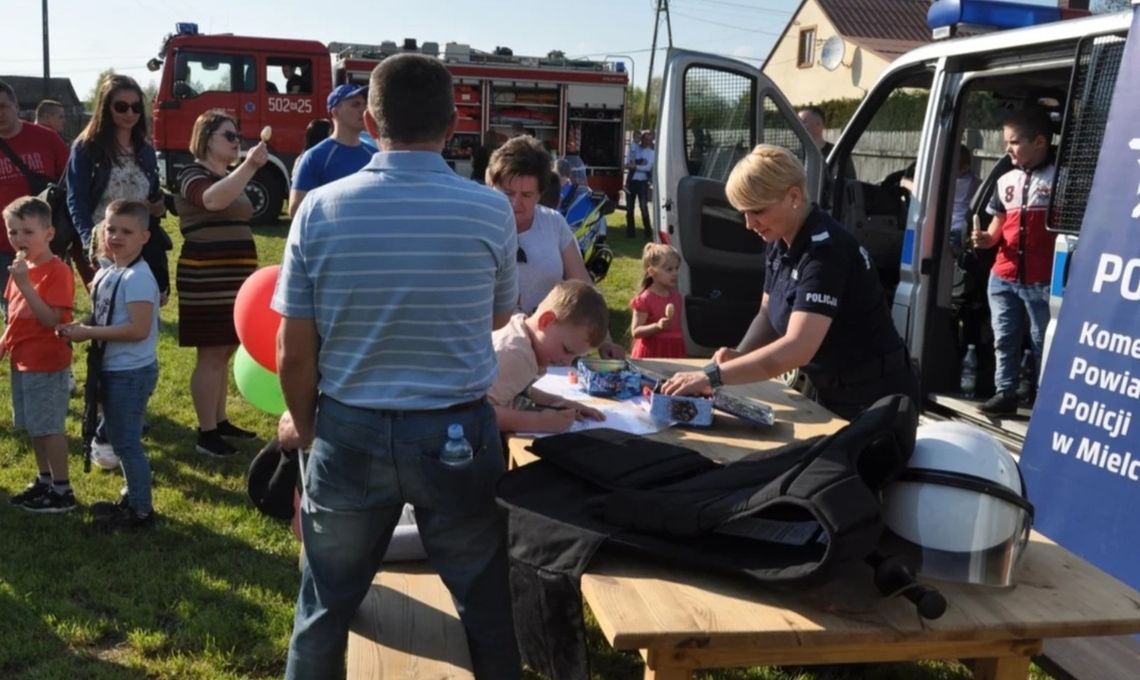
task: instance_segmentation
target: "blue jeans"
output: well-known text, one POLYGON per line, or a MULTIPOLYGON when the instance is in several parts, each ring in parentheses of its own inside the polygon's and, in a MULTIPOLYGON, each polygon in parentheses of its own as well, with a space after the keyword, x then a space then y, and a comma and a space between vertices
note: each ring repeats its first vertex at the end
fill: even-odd
POLYGON ((152 510, 152 484, 150 466, 141 441, 144 418, 148 401, 156 386, 159 369, 156 362, 145 367, 122 371, 103 371, 101 379, 101 399, 103 414, 100 431, 113 448, 120 461, 127 489, 129 506, 137 515, 149 514, 152 510))
POLYGON ((305 494, 301 503, 301 528, 307 562, 303 570, 285 676, 290 680, 344 677, 348 626, 370 587, 405 502, 412 503, 428 559, 450 591, 466 632, 476 677, 482 680, 511 680, 521 677, 521 664, 515 638, 508 585, 505 523, 496 505, 493 487, 506 468, 493 408, 485 404, 465 410, 402 412, 356 408, 322 395, 318 403, 315 438, 304 470, 305 494), (438 460, 449 424, 460 423, 475 452, 470 464, 450 468, 438 460))
POLYGON ((1049 287, 1048 283, 1034 284, 1022 284, 1002 279, 991 272, 988 286, 995 350, 995 389, 999 392, 1015 392, 1018 386, 1026 315, 1028 316, 1031 345, 1036 368, 1042 366, 1042 354, 1046 329, 1049 319, 1049 287))

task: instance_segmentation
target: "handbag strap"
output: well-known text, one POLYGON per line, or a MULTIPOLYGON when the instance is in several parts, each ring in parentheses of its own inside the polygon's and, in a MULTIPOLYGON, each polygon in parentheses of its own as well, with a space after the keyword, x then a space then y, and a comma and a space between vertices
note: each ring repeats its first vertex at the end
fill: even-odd
POLYGON ((45 176, 31 170, 24 162, 20 156, 2 139, 0 139, 0 151, 3 151, 12 161, 25 177, 30 184, 36 176, 45 176))

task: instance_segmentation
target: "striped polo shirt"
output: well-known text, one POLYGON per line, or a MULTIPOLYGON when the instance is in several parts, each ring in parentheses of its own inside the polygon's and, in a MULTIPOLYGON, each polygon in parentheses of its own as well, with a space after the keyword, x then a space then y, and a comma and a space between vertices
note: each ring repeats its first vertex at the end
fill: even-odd
POLYGON ((484 396, 497 373, 491 338, 492 315, 510 313, 517 302, 517 232, 511 208, 504 195, 455 174, 438 153, 411 151, 379 152, 361 171, 308 193, 291 226, 272 308, 287 317, 314 319, 320 343, 318 363, 320 392, 344 403, 364 408, 407 410, 438 409, 484 396))

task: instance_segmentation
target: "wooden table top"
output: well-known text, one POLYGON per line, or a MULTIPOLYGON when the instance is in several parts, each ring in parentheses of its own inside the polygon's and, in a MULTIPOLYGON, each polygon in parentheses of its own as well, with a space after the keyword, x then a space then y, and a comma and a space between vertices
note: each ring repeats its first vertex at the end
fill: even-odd
MULTIPOLYGON (((936 584, 950 603, 944 616, 934 621, 921 620, 912 604, 901 598, 883 599, 873 587, 870 567, 857 564, 846 578, 812 590, 769 587, 746 578, 735 578, 628 558, 598 557, 582 579, 582 590, 606 638, 617 649, 641 649, 671 645, 715 646, 740 644, 803 647, 844 644, 873 644, 899 642, 974 641, 978 642, 1140 633, 1140 594, 1040 535, 1034 534, 1016 573, 1016 588, 996 589, 949 583, 936 584)), ((693 448, 718 461, 729 462, 749 452, 777 447, 792 441, 833 432, 846 423, 822 407, 775 382, 732 388, 733 392, 758 399, 774 407, 777 424, 771 429, 758 429, 719 412, 711 430, 670 428, 652 437, 693 448)), ((663 373, 703 364, 701 360, 643 362, 663 373)), ((522 449, 530 440, 515 437, 509 444, 513 463, 522 464, 535 458, 522 449)))

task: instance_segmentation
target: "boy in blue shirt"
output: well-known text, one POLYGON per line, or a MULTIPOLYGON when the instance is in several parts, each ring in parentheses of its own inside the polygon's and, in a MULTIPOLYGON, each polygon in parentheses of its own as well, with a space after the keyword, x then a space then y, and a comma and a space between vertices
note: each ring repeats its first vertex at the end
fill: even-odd
POLYGON ((62 324, 56 329, 59 335, 72 341, 101 343, 103 355, 98 365, 89 364, 89 377, 99 380, 99 398, 103 411, 100 429, 120 459, 126 483, 126 495, 117 502, 100 502, 92 506, 96 527, 105 530, 148 528, 154 524, 149 463, 141 442, 143 419, 149 398, 155 387, 158 375, 157 353, 159 290, 152 273, 141 255, 143 246, 149 239, 149 209, 144 203, 116 200, 107 209, 104 225, 105 249, 113 261, 113 266, 101 268, 92 284, 93 313, 89 323, 62 324))

